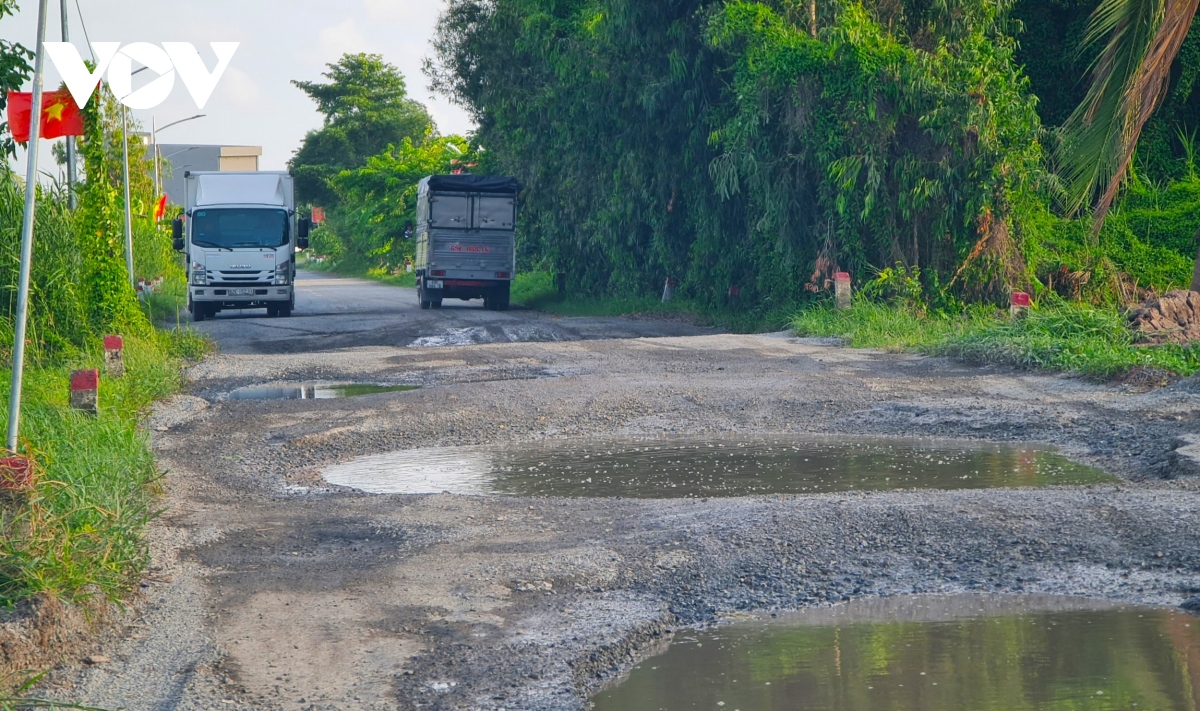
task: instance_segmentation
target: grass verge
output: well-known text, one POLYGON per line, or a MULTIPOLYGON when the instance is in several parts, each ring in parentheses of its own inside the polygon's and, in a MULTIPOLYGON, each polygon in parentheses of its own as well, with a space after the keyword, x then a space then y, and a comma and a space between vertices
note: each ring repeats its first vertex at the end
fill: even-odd
POLYGON ((862 301, 842 312, 827 306, 812 307, 794 315, 790 324, 798 335, 844 337, 850 346, 951 356, 979 364, 1000 364, 1026 368, 1075 373, 1102 380, 1115 379, 1139 369, 1155 369, 1171 375, 1187 376, 1200 371, 1200 344, 1182 345, 1170 344, 1153 346, 1140 344, 1122 316, 1114 309, 1099 308, 1077 303, 1063 303, 1030 310, 1024 317, 1013 319, 998 309, 976 307, 954 315, 942 314, 920 315, 908 309, 862 301))
POLYGON ((395 273, 383 267, 376 267, 345 265, 331 261, 321 262, 307 260, 302 263, 298 263, 298 267, 311 271, 334 273, 345 276, 368 279, 397 286, 415 288, 416 284, 415 274, 406 272, 395 273))
POLYGON ((646 316, 661 318, 685 318, 700 324, 725 328, 731 331, 744 333, 780 330, 787 327, 795 309, 794 305, 748 309, 731 306, 720 308, 703 305, 679 296, 669 302, 663 302, 660 297, 595 297, 573 294, 560 296, 552 275, 547 272, 519 273, 513 282, 511 300, 514 305, 565 316, 593 316, 597 317, 646 316))
MULTIPOLYGON (((141 423, 153 401, 176 392, 181 384, 181 361, 202 355, 209 348, 206 340, 191 331, 160 331, 144 338, 125 338, 126 374, 121 378, 101 377, 99 415, 94 417, 69 409, 68 384, 71 369, 102 366, 103 356, 99 345, 63 363, 42 367, 32 363, 25 371, 20 429, 23 450, 31 454, 39 476, 35 488, 27 493, 6 493, 0 500, 0 610, 41 595, 80 604, 99 597, 118 602, 136 582, 147 561, 147 549, 141 532, 155 513, 152 502, 158 471, 141 423)), ((0 399, 3 427, 7 427, 8 392, 0 399)), ((0 376, 6 384, 12 373, 3 369, 0 376)))

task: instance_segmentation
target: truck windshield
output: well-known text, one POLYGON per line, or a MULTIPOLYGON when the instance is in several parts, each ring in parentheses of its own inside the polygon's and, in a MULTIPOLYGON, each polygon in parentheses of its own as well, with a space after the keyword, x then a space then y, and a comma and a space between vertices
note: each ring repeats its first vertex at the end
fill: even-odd
POLYGON ((224 208, 200 210, 195 211, 192 216, 192 242, 199 246, 230 248, 248 247, 275 248, 288 242, 288 216, 286 210, 258 208, 224 208))

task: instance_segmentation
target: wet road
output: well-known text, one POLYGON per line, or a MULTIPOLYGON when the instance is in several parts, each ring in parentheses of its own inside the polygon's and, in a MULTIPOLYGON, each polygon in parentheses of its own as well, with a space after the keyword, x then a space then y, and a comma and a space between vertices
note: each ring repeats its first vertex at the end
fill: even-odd
POLYGON ((233 707, 281 711, 439 710, 444 711, 584 711, 589 695, 659 648, 673 629, 751 610, 808 608, 834 601, 905 594, 981 592, 1083 595, 1174 606, 1200 588, 1200 481, 1189 478, 1180 453, 1200 426, 1200 395, 1178 387, 1143 394, 1063 377, 972 367, 942 359, 834 347, 825 342, 774 335, 715 334, 686 324, 650 320, 557 318, 530 311, 490 312, 473 301, 422 312, 411 289, 316 274, 300 274, 297 310, 291 319, 268 319, 260 312, 222 314, 197 326, 215 339, 221 351, 189 369, 189 393, 157 406, 148 424, 163 476, 163 514, 149 530, 153 563, 120 638, 89 649, 62 650, 62 697, 101 707, 182 711, 233 707), (908 490, 678 499, 366 494, 329 485, 321 473, 358 457, 424 448, 521 447, 612 437, 713 437, 719 435, 884 435, 1052 444, 1123 479, 1119 485, 963 490, 908 490), (416 389, 333 399, 234 399, 230 394, 246 387, 277 388, 300 383, 418 385, 416 389), (84 667, 79 659, 100 652, 112 662, 84 667))
POLYGON ((515 308, 504 313, 483 309, 482 300, 446 300, 442 309, 420 310, 415 289, 397 287, 367 280, 303 271, 297 274, 296 308, 291 318, 268 318, 264 309, 226 311, 194 327, 212 336, 224 353, 292 353, 364 346, 444 346, 512 342, 568 341, 607 338, 698 335, 714 331, 682 323, 609 318, 560 318, 534 311, 515 308))

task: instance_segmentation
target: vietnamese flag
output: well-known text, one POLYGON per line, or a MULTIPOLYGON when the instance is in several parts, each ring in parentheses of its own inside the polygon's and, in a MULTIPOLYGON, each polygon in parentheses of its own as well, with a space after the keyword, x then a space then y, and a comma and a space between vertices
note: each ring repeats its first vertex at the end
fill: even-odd
MULTIPOLYGON (((68 90, 61 90, 43 93, 43 106, 40 125, 40 138, 52 139, 64 136, 79 136, 84 134, 84 127, 81 113, 68 90)), ((8 96, 8 125, 15 141, 22 143, 28 142, 30 131, 30 116, 32 108, 32 93, 9 91, 8 96)))
POLYGON ((167 202, 167 197, 164 193, 155 204, 154 213, 154 220, 161 220, 165 213, 167 202))

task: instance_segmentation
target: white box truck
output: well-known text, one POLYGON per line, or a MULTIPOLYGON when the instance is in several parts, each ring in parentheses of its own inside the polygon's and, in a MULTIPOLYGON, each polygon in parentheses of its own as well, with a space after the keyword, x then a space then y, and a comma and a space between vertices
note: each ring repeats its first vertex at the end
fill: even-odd
POLYGON ((420 308, 441 308, 443 298, 473 299, 482 298, 487 309, 507 310, 510 299, 510 286, 515 269, 515 228, 519 185, 515 178, 461 174, 429 176, 421 180, 418 187, 415 267, 420 308))
POLYGON ((185 213, 173 222, 174 248, 186 254, 189 285, 188 309, 196 322, 212 317, 222 309, 266 308, 268 316, 290 316, 295 304, 294 286, 296 249, 307 249, 310 220, 296 218, 292 176, 283 172, 189 172, 185 173, 186 191, 185 213))

